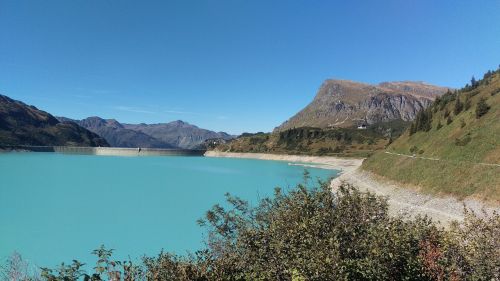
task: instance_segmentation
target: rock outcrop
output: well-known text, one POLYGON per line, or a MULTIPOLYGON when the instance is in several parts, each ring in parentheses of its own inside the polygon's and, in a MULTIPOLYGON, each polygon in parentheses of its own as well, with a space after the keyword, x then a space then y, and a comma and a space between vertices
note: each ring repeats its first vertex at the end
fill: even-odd
POLYGON ((372 85, 344 80, 327 80, 322 85, 313 101, 302 110, 278 127, 275 131, 282 131, 288 129, 308 126, 325 128, 332 127, 348 127, 361 124, 371 124, 399 119, 405 121, 411 121, 421 109, 429 106, 436 97, 445 93, 449 88, 435 86, 419 82, 385 82, 378 85, 372 85))

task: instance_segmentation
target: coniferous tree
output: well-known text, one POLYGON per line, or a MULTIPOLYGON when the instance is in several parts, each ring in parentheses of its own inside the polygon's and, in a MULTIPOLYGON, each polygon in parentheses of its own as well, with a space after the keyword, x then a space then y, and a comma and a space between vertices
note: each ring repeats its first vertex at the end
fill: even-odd
POLYGON ((461 102, 459 97, 457 95, 457 97, 454 108, 454 114, 457 115, 463 110, 463 103, 461 102))
POLYGON ((471 87, 474 88, 476 87, 478 83, 477 82, 474 76, 472 76, 471 81, 471 87))
POLYGON ((431 130, 432 128, 432 115, 433 115, 431 110, 426 110, 426 122, 424 128, 424 129, 426 132, 431 130))
POLYGON ((487 101, 483 98, 481 98, 478 103, 476 109, 476 118, 478 118, 478 119, 484 115, 488 112, 490 108, 486 102, 487 101))
POLYGON ((410 136, 414 134, 415 132, 416 134, 416 127, 415 122, 412 122, 410 126, 409 133, 410 136))
POLYGON ((421 131, 429 131, 432 127, 432 111, 429 107, 428 109, 419 111, 417 114, 414 124, 415 124, 414 128, 414 132, 421 131))
POLYGON ((489 70, 484 74, 483 79, 486 79, 492 76, 493 72, 490 70, 489 70))
POLYGON ((448 109, 446 108, 444 112, 444 117, 447 118, 448 118, 450 113, 448 109))

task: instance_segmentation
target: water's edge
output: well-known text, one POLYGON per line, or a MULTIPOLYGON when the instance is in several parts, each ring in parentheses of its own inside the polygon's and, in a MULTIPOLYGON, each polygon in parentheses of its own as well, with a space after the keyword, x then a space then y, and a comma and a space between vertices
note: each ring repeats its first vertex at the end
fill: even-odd
POLYGON ((263 153, 240 153, 232 152, 210 151, 206 151, 204 154, 205 157, 228 158, 254 159, 261 160, 283 161, 290 162, 289 165, 294 165, 340 171, 341 173, 352 172, 360 167, 364 159, 360 158, 344 158, 329 156, 320 156, 298 155, 273 154, 263 153))
POLYGON ((50 152, 74 154, 104 155, 111 156, 203 156, 206 150, 187 149, 170 149, 148 148, 133 148, 111 147, 82 147, 60 146, 25 146, 22 145, 18 146, 6 146, 0 147, 7 151, 17 151, 40 152, 50 152))

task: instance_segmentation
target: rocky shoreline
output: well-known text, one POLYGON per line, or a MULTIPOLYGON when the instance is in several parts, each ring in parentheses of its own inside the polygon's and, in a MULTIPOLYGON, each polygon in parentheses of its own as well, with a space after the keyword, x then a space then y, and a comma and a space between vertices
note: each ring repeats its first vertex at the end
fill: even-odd
POLYGON ((344 182, 349 183, 364 191, 368 191, 388 198, 389 208, 390 213, 394 215, 406 214, 410 216, 421 215, 426 215, 434 220, 446 225, 453 221, 460 221, 464 219, 464 206, 479 215, 484 216, 495 212, 500 212, 500 207, 496 206, 489 206, 480 201, 469 198, 462 200, 449 196, 438 196, 420 193, 415 188, 404 186, 394 182, 390 182, 360 168, 364 159, 314 156, 266 154, 260 153, 238 153, 214 151, 207 151, 204 156, 209 157, 242 158, 254 159, 285 161, 303 163, 312 163, 311 167, 339 170, 341 171, 341 175, 331 181, 331 186, 334 191, 337 188, 344 182))
POLYGON ((210 157, 235 158, 242 158, 266 160, 283 161, 302 163, 311 163, 316 168, 322 168, 326 169, 339 170, 343 173, 349 172, 357 169, 364 160, 360 158, 344 158, 325 156, 290 155, 257 153, 240 153, 230 152, 208 151, 203 156, 210 157))

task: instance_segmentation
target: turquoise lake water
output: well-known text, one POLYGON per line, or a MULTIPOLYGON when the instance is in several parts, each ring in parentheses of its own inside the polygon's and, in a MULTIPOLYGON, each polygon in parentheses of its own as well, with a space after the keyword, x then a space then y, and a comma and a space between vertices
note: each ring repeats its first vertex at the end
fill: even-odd
MULTIPOLYGON (((4 258, 16 250, 33 264, 52 267, 62 262, 70 262, 73 258, 89 263, 88 269, 96 262, 89 252, 102 244, 114 249, 117 258, 123 259, 129 256, 134 260, 145 254, 156 255, 163 249, 181 254, 201 248, 203 244, 203 230, 196 223, 213 204, 224 202, 224 194, 228 192, 255 203, 258 199, 271 194, 276 186, 287 188, 302 182, 303 167, 290 165, 286 162, 243 159, 192 157, 122 157, 82 155, 70 155, 51 153, 2 153, 0 157, 0 257, 4 258)), ((325 180, 336 175, 336 171, 307 168, 311 175, 325 180)))

